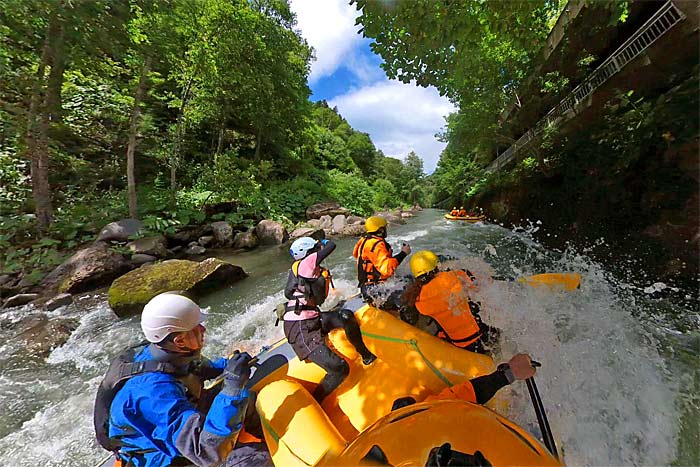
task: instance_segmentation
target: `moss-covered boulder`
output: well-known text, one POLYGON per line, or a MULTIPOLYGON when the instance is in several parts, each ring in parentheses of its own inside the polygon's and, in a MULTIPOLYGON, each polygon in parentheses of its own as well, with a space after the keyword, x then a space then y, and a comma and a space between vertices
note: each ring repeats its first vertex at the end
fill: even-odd
POLYGON ((210 258, 200 262, 185 260, 171 260, 143 266, 120 277, 112 283, 108 293, 108 303, 117 316, 124 317, 140 313, 147 302, 156 295, 167 291, 180 290, 189 292, 196 297, 232 284, 247 276, 241 267, 214 258, 210 258))

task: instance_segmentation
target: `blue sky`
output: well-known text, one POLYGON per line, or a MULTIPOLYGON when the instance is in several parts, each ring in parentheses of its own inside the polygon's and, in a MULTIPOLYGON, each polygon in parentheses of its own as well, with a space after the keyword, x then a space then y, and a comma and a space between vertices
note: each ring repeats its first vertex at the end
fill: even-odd
POLYGON ((433 88, 424 88, 387 79, 380 65, 382 59, 371 52, 369 45, 371 41, 356 33, 359 27, 354 25, 357 14, 355 7, 342 0, 290 0, 292 8, 297 15, 298 29, 315 51, 316 59, 312 64, 309 80, 313 100, 326 99, 331 106, 337 106, 341 114, 355 129, 368 133, 376 146, 388 156, 402 159, 412 150, 423 158, 426 172, 431 173, 435 168, 444 145, 433 136, 443 128, 445 116, 455 108, 433 88))

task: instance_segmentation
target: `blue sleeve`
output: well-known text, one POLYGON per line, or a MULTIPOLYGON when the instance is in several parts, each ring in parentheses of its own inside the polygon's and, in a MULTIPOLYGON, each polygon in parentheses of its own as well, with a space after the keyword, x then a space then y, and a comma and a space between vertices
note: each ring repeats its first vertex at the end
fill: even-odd
POLYGON ((198 466, 216 465, 226 458, 235 445, 247 407, 247 391, 235 396, 221 394, 217 395, 207 415, 198 411, 187 399, 183 385, 172 381, 157 382, 150 392, 152 396, 141 400, 140 410, 144 417, 151 420, 160 420, 164 422, 156 424, 153 435, 154 439, 162 440, 169 451, 185 457, 198 466))
POLYGON ((210 360, 212 368, 214 368, 218 370, 224 370, 228 362, 228 358, 221 357, 221 358, 214 360, 210 360))

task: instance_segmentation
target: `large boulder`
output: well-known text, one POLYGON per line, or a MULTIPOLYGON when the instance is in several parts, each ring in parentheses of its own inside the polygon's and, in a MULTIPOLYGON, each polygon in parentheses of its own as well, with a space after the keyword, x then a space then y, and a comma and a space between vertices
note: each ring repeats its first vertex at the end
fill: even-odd
POLYGON ((338 215, 343 215, 347 216, 351 214, 351 213, 347 208, 341 207, 339 203, 335 202, 327 202, 313 205, 306 209, 306 213, 307 219, 316 219, 320 218, 325 215, 332 217, 338 215))
POLYGON ((278 245, 286 242, 290 238, 285 228, 280 223, 270 220, 261 220, 255 228, 255 232, 260 244, 263 245, 278 245))
POLYGON ((178 246, 176 245, 186 246, 192 242, 197 241, 201 237, 212 233, 211 225, 207 224, 202 226, 190 226, 184 227, 172 234, 166 232, 166 236, 169 245, 178 246))
POLYGON ((109 241, 126 242, 129 238, 138 234, 144 226, 141 221, 134 219, 124 219, 107 224, 100 232, 95 242, 105 242, 109 241))
POLYGON ((252 249, 258 246, 258 239, 253 229, 245 232, 240 232, 235 235, 233 242, 233 248, 240 249, 252 249))
POLYGON ((343 228, 347 225, 346 216, 342 214, 338 214, 340 215, 336 215, 332 220, 332 223, 331 228, 333 233, 338 233, 342 232, 343 228))
POLYGON ((195 296, 200 296, 212 290, 225 287, 238 281, 247 276, 241 267, 213 258, 209 258, 201 262, 182 260, 170 260, 145 266, 130 272, 114 281, 108 292, 108 303, 117 316, 122 317, 140 313, 147 302, 155 296, 163 292, 177 290, 190 292, 195 296))
POLYGON ((105 242, 97 242, 87 248, 80 250, 46 276, 42 282, 42 290, 47 292, 70 293, 84 292, 107 284, 127 271, 132 268, 123 255, 113 250, 105 242))
POLYGON ((141 238, 128 243, 127 248, 134 254, 141 254, 163 258, 167 256, 167 242, 165 237, 161 235, 141 238))
POLYGON ((2 308, 8 308, 20 306, 27 304, 38 298, 40 296, 37 294, 32 294, 18 294, 8 298, 3 304, 2 308))
POLYGON ((328 215, 324 215, 319 219, 320 223, 318 227, 318 228, 323 229, 330 229, 332 226, 332 220, 331 216, 328 215))
POLYGON ((215 241, 215 245, 218 247, 228 247, 232 245, 233 239, 233 230, 231 226, 228 222, 224 221, 219 221, 211 224, 213 234, 215 241))
POLYGON ((363 224, 349 224, 344 227, 339 233, 340 235, 345 236, 359 237, 365 233, 365 228, 363 224))
POLYGON ((298 238, 305 237, 310 237, 316 240, 321 240, 325 239, 325 233, 323 229, 318 229, 305 227, 301 227, 294 230, 290 236, 290 240, 294 240, 298 238))
POLYGON ((347 223, 350 224, 364 224, 366 220, 366 219, 362 217, 352 215, 347 218, 347 223))
POLYGON ((63 306, 66 306, 73 303, 73 299, 72 295, 67 293, 63 293, 56 296, 45 303, 44 308, 48 311, 53 311, 63 306))

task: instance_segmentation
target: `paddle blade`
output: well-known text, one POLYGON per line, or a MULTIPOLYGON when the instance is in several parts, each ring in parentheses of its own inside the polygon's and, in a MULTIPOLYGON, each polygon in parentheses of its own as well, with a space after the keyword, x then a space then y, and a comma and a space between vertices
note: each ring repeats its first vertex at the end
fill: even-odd
POLYGON ((581 276, 577 273, 546 273, 525 277, 518 279, 518 282, 525 283, 533 287, 544 287, 569 291, 575 290, 580 287, 581 276))

